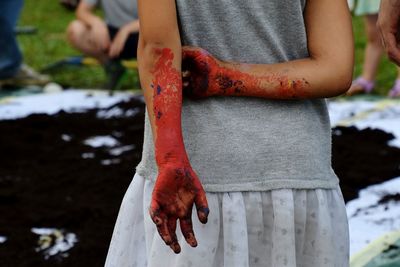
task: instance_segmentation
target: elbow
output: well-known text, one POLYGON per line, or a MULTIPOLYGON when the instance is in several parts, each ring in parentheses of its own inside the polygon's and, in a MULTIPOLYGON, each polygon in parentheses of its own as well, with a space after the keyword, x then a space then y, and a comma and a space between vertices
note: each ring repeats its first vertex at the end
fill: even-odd
POLYGON ((353 64, 354 64, 352 60, 334 60, 329 63, 327 67, 326 74, 327 88, 326 88, 329 92, 329 97, 333 97, 341 95, 347 92, 350 87, 352 83, 353 71, 353 64))
POLYGON ((147 59, 158 56, 162 50, 169 46, 165 43, 161 42, 146 42, 144 41, 140 43, 138 47, 138 54, 147 59))
POLYGON ((145 61, 147 59, 151 60, 151 58, 158 57, 163 49, 170 49, 173 51, 177 51, 181 52, 181 44, 178 30, 173 30, 167 33, 168 32, 161 33, 157 30, 152 30, 152 31, 141 29, 141 32, 139 38, 138 51, 138 55, 144 57, 145 61))
POLYGON ((158 43, 154 42, 146 43, 142 42, 138 47, 138 60, 142 68, 141 72, 143 70, 148 71, 152 71, 155 67, 157 60, 160 56, 162 52, 162 51, 166 46, 163 45, 163 43, 158 43))
POLYGON ((164 30, 160 31, 159 27, 155 27, 150 25, 152 27, 143 28, 143 26, 140 30, 139 40, 137 53, 138 57, 139 68, 146 71, 150 71, 154 70, 156 64, 163 52, 164 51, 169 50, 175 62, 181 62, 181 52, 182 54, 181 42, 178 27, 164 27, 164 30))
POLYGON ((320 88, 324 93, 324 97, 333 97, 341 95, 347 92, 350 87, 352 82, 354 63, 354 47, 353 42, 341 42, 334 47, 330 47, 318 50, 310 54, 311 59, 314 61, 319 78, 317 78, 320 82, 320 88))
POLYGON ((339 71, 336 75, 334 75, 335 82, 333 84, 332 89, 331 87, 332 96, 338 96, 343 94, 347 92, 350 87, 352 83, 352 78, 353 72, 352 68, 346 67, 346 69, 344 70, 339 71))
POLYGON ((332 60, 331 67, 334 71, 336 73, 335 78, 337 82, 337 85, 335 89, 335 97, 346 93, 351 86, 353 77, 354 63, 354 49, 353 45, 347 47, 347 49, 341 49, 342 52, 337 54, 332 60))
POLYGON ((180 39, 176 39, 174 38, 170 39, 166 38, 148 38, 142 37, 139 43, 139 52, 145 55, 159 55, 160 51, 167 48, 167 49, 176 50, 181 49, 180 39))
POLYGON ((180 42, 179 45, 169 42, 165 42, 153 41, 145 42, 144 40, 140 40, 138 47, 138 61, 140 62, 140 66, 146 70, 150 71, 154 69, 157 61, 160 57, 166 50, 171 51, 174 58, 181 58, 181 51, 180 42))
POLYGON ((347 92, 351 86, 353 78, 353 68, 350 69, 350 70, 343 74, 341 84, 341 89, 340 94, 343 94, 347 92))

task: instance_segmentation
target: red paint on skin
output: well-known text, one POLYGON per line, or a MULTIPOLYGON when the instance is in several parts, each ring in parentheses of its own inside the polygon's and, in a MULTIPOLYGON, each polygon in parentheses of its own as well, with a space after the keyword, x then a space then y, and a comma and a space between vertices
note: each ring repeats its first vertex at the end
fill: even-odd
POLYGON ((189 94, 198 97, 205 97, 218 95, 229 96, 251 96, 265 98, 290 99, 291 98, 303 98, 307 96, 306 89, 309 83, 304 79, 290 79, 286 74, 274 73, 267 75, 263 75, 257 76, 245 73, 251 66, 247 64, 234 64, 232 68, 226 68, 207 52, 201 49, 187 50, 183 52, 184 61, 188 61, 188 70, 192 73, 190 83, 192 87, 189 94), (208 80, 207 86, 198 81, 208 80))
POLYGON ((180 72, 173 65, 174 56, 171 50, 166 48, 155 51, 159 56, 152 73, 154 77, 152 86, 153 90, 153 105, 155 128, 155 155, 159 173, 154 187, 150 209, 150 214, 161 236, 166 243, 176 253, 180 253, 180 247, 177 241, 176 233, 176 227, 177 219, 179 219, 182 232, 187 242, 192 246, 197 246, 197 242, 194 236, 191 219, 191 213, 194 202, 198 210, 198 214, 200 221, 204 223, 207 221, 208 207, 205 193, 199 180, 196 174, 191 168, 184 145, 181 126, 182 92, 182 84, 180 72))
POLYGON ((153 84, 153 110, 156 117, 155 123, 156 127, 156 138, 155 142, 156 156, 156 160, 159 165, 168 162, 168 155, 174 155, 188 162, 183 142, 181 126, 182 89, 181 73, 172 66, 174 55, 170 49, 161 49, 156 51, 160 56, 155 65, 153 73, 154 77, 153 84))

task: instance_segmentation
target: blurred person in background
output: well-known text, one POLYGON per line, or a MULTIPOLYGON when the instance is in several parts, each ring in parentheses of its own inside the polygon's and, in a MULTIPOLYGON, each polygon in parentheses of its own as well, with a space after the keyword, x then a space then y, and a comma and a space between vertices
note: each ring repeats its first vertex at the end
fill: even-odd
MULTIPOLYGON (((355 15, 364 17, 365 30, 367 37, 367 43, 364 54, 364 61, 362 70, 362 74, 353 81, 352 85, 346 94, 349 96, 359 94, 372 92, 375 86, 375 80, 378 67, 380 60, 382 57, 384 50, 377 25, 380 0, 358 0, 355 9, 355 15)), ((397 78, 393 86, 388 95, 391 97, 400 97, 400 71, 398 67, 398 73, 397 78)), ((352 1, 350 1, 350 6, 352 6, 352 1)))
POLYGON ((96 58, 99 62, 103 64, 105 71, 111 83, 119 79, 126 69, 121 65, 120 60, 136 58, 139 29, 139 22, 137 12, 137 0, 81 0, 76 10, 76 14, 77 20, 72 21, 67 28, 67 37, 72 46, 87 55, 96 58), (105 18, 104 20, 94 13, 95 8, 100 5, 104 12, 105 18))
MULTIPOLYGON (((383 42, 385 48, 389 58, 399 66, 400 66, 400 50, 398 44, 399 29, 400 15, 400 0, 382 0, 381 2, 379 16, 377 25, 380 31, 383 42)), ((395 95, 400 96, 400 90, 397 90, 395 95)))
POLYGON ((49 77, 44 75, 39 74, 25 64, 23 64, 23 57, 18 44, 15 34, 15 29, 19 15, 23 5, 23 0, 1 0, 0 3, 0 87, 4 86, 11 87, 18 87, 26 85, 43 85, 49 82, 49 77))

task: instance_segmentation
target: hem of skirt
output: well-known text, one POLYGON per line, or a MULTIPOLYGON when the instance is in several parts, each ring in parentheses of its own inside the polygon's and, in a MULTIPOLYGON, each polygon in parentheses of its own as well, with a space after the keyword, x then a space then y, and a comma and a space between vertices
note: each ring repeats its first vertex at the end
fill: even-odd
MULTIPOLYGON (((266 191, 280 189, 335 189, 339 186, 339 181, 335 176, 329 180, 325 179, 312 179, 308 178, 300 179, 302 178, 294 179, 269 179, 262 181, 257 181, 242 183, 216 184, 212 184, 204 182, 203 187, 206 192, 227 192, 260 191, 266 191)), ((155 175, 150 175, 145 171, 138 169, 136 171, 137 174, 145 179, 155 182, 155 179, 150 179, 155 175)))

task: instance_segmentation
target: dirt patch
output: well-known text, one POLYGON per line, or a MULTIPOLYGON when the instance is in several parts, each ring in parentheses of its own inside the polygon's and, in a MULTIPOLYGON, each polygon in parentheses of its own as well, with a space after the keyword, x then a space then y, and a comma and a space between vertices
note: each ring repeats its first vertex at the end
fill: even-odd
POLYGON ((0 236, 7 236, 7 241, 0 245, 0 266, 103 266, 113 227, 122 197, 128 186, 134 173, 134 169, 141 157, 144 106, 141 100, 132 99, 128 102, 119 104, 101 111, 103 116, 114 116, 108 119, 98 119, 99 110, 91 110, 85 113, 69 113, 61 112, 53 116, 43 115, 34 115, 18 120, 0 121, 0 236), (31 233, 31 227, 54 227, 75 233, 80 240, 70 252, 70 257, 61 261, 57 256, 46 261, 34 249, 39 237, 31 233), (84 144, 84 141, 93 136, 107 136, 110 135, 120 143, 120 147, 134 145, 135 149, 126 151, 119 155, 110 155, 110 148, 104 147, 95 148, 84 144))
MULTIPOLYGON (((39 266, 43 267, 52 266, 103 266, 113 228, 121 201, 134 173, 134 168, 140 160, 143 137, 143 128, 144 106, 141 100, 133 98, 128 101, 106 109, 94 109, 84 113, 71 113, 61 112, 52 116, 40 114, 16 120, 0 121, 0 236, 5 236, 9 239, 0 246, 0 266, 39 266), (75 233, 79 241, 69 252, 69 258, 54 257, 46 260, 34 249, 39 238, 31 232, 31 227, 53 227, 75 233), (93 136, 111 136, 118 144, 119 151, 104 146, 95 148, 85 144, 84 141, 93 136)), ((378 130, 359 131, 354 128, 336 128, 333 137, 333 159, 334 169, 341 179, 341 183, 346 201, 356 197, 359 189, 400 175, 399 165, 400 159, 400 149, 390 147, 386 144, 393 136, 378 130)))
POLYGON ((398 193, 396 194, 391 194, 383 196, 378 202, 378 204, 385 204, 391 202, 399 202, 400 200, 400 194, 398 193))
POLYGON ((367 129, 360 131, 354 127, 335 127, 333 131, 332 161, 333 167, 341 182, 341 188, 346 202, 357 197, 359 190, 373 184, 377 184, 390 179, 400 176, 400 149, 395 147, 389 146, 387 143, 395 137, 393 135, 376 129, 367 129))

